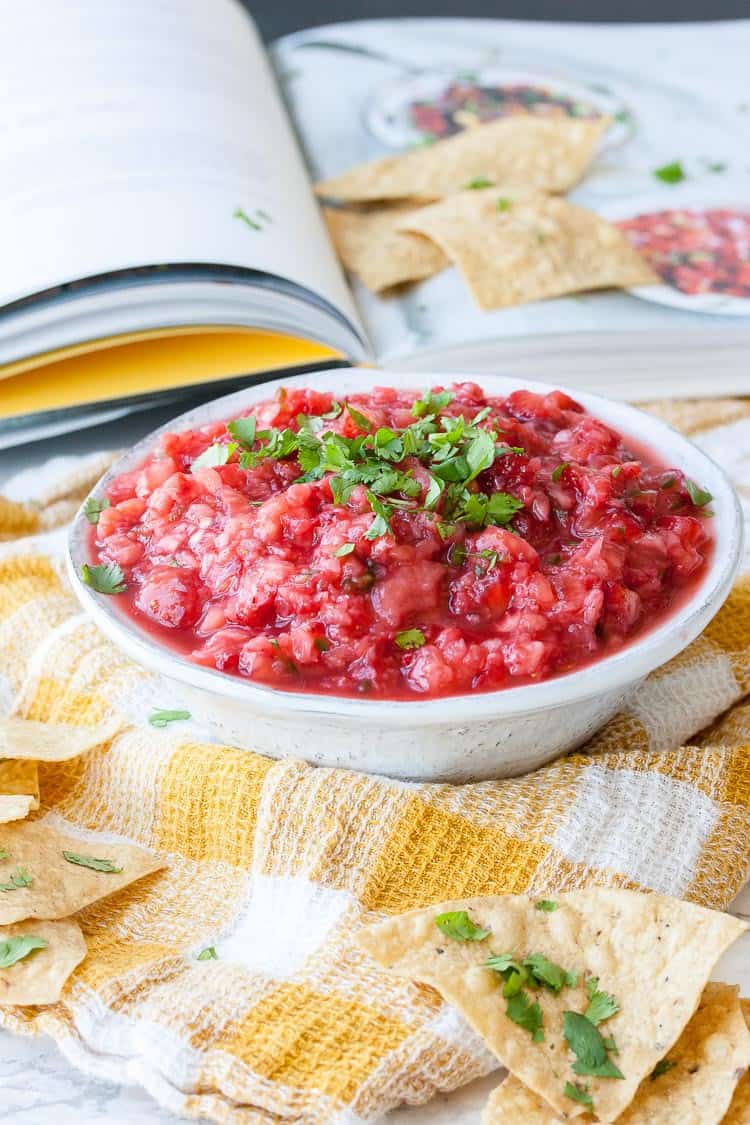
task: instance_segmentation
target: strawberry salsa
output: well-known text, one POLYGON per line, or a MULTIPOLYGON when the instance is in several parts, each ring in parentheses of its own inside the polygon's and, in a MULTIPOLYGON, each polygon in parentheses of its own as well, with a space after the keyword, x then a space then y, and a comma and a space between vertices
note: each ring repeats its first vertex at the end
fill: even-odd
POLYGON ((524 684, 573 670, 616 651, 664 617, 701 574, 711 550, 709 493, 631 444, 560 391, 539 395, 523 390, 494 399, 470 382, 421 394, 382 387, 337 401, 327 392, 284 390, 243 417, 165 436, 140 468, 115 478, 104 501, 90 500, 91 559, 83 576, 96 590, 123 598, 133 619, 197 663, 279 688, 391 699, 441 696, 524 684))

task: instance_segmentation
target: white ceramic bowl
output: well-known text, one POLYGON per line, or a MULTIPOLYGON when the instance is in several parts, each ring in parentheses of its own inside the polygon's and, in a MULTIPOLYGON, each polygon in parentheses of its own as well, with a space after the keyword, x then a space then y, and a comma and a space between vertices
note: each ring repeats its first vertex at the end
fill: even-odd
MULTIPOLYGON (((432 700, 382 701, 280 691, 200 666, 164 647, 130 620, 113 599, 95 593, 79 579, 88 525, 79 511, 69 538, 69 571, 79 599, 104 633, 135 661, 167 678, 174 695, 221 741, 277 757, 296 757, 325 766, 341 766, 405 779, 465 781, 510 776, 525 772, 582 743, 619 710, 638 684, 652 671, 684 649, 707 625, 727 596, 738 567, 742 541, 741 512, 731 484, 713 461, 669 426, 620 402, 570 391, 591 413, 658 453, 667 465, 683 470, 712 492, 716 545, 710 565, 691 598, 660 625, 614 655, 578 671, 536 684, 432 700)), ((312 386, 342 395, 383 385, 414 389, 470 379, 495 396, 523 387, 548 394, 550 385, 496 376, 429 376, 359 369, 338 369, 269 382, 228 395, 180 416, 162 430, 182 430, 229 417, 274 394, 277 386, 312 386)), ((102 478, 92 495, 102 496, 112 478, 139 465, 154 445, 160 429, 136 445, 102 478)))

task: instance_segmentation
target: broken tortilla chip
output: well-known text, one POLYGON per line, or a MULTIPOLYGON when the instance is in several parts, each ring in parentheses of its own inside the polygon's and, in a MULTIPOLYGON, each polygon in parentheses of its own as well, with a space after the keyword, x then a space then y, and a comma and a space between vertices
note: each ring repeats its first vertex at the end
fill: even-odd
POLYGON ((0 759, 23 759, 39 761, 65 761, 76 757, 113 738, 122 725, 122 721, 116 720, 90 727, 79 727, 71 725, 45 723, 19 718, 1 717, 0 722, 0 759))
POLYGON ((57 919, 66 917, 86 906, 165 866, 161 860, 138 846, 95 839, 81 839, 42 821, 23 821, 4 825, 0 833, 0 925, 8 925, 26 918, 57 919))
POLYGON ((28 921, 0 928, 0 1005, 41 1005, 54 1003, 59 999, 66 980, 86 955, 86 946, 80 926, 72 918, 59 921, 28 921))
MULTIPOLYGON (((750 1073, 746 1070, 741 1077, 736 1088, 729 1108, 723 1120, 721 1125, 750 1125, 750 1073)), ((741 999, 740 1004, 746 1025, 750 1028, 750 1000, 741 999)))
POLYGON ((411 211, 410 207, 364 212, 349 211, 324 208, 324 214, 335 249, 344 267, 359 278, 367 288, 376 293, 396 285, 428 278, 447 266, 448 261, 442 250, 432 241, 420 235, 397 230, 397 222, 411 211))
MULTIPOLYGON (((738 1086, 738 1078, 750 1064, 750 1034, 742 1014, 736 988, 725 984, 709 983, 704 990, 697 1010, 668 1054, 641 1083, 632 1102, 616 1120, 623 1125, 674 1125, 678 1123, 702 1125, 720 1125, 738 1086)), ((524 1125, 558 1125, 566 1120, 511 1074, 493 1093, 483 1115, 483 1125, 498 1125, 502 1122, 524 1121, 524 1125)), ((588 1114, 585 1120, 594 1120, 588 1114)))
POLYGON ((486 191, 470 192, 412 212, 398 223, 400 229, 422 234, 435 242, 459 269, 479 307, 489 310, 592 289, 655 284, 657 277, 617 227, 591 211, 554 197, 521 200, 501 209, 486 191))
POLYGON ((357 166, 342 174, 316 184, 315 191, 320 196, 349 202, 384 201, 389 199, 436 200, 460 191, 476 180, 493 184, 510 183, 535 186, 550 192, 565 192, 580 180, 593 158, 598 140, 610 123, 606 118, 590 120, 564 118, 544 119, 527 114, 493 121, 462 132, 431 145, 357 166))
POLYGON ((566 1096, 566 1085, 586 1084, 599 1117, 608 1122, 617 1118, 632 1100, 638 1087, 675 1043, 696 1008, 712 967, 727 946, 749 928, 739 919, 661 895, 604 888, 557 894, 553 910, 538 909, 527 896, 500 896, 448 903, 398 916, 363 930, 357 937, 362 948, 395 974, 431 985, 466 1018, 508 1070, 561 1114, 576 1118, 586 1107, 566 1096), (540 958, 552 967, 559 988, 524 986, 523 973, 516 979, 484 964, 492 955, 521 962, 540 958), (447 913, 462 922, 459 932, 474 934, 472 940, 452 939, 434 920, 447 913), (592 990, 602 990, 598 1003, 607 1011, 598 1030, 583 1016, 592 1000, 592 990), (593 1052, 583 1033, 599 1032, 593 1052), (614 1038, 618 1052, 612 1059, 605 1044, 614 1038))
POLYGON ((7 759, 0 761, 0 824, 23 818, 39 806, 38 766, 35 761, 7 759))

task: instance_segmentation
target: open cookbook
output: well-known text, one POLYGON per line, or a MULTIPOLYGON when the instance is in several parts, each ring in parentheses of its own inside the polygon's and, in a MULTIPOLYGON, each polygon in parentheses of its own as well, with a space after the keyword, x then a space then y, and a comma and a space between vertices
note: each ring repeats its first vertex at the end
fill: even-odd
POLYGON ((133 0, 124 9, 114 0, 28 0, 7 12, 0 52, 6 85, 6 173, 0 186, 3 263, 0 273, 0 446, 80 424, 200 387, 333 361, 428 371, 492 371, 551 380, 630 399, 750 390, 750 172, 745 151, 750 119, 745 80, 750 21, 688 25, 608 26, 457 20, 360 22, 320 28, 285 38, 266 51, 247 12, 234 0, 133 0))

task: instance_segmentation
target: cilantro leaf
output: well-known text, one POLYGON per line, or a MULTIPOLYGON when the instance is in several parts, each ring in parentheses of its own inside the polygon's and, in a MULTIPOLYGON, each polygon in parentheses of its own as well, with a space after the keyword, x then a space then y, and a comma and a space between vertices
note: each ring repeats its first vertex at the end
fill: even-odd
POLYGON ((512 203, 510 199, 502 197, 497 200, 496 206, 496 210, 501 213, 506 212, 511 209, 512 203))
POLYGON ((504 997, 509 998, 517 994, 528 980, 529 972, 510 954, 502 954, 498 955, 491 955, 484 963, 484 967, 496 972, 503 976, 505 983, 503 989, 504 997))
POLYGON ((551 913, 558 909, 558 903, 551 900, 540 900, 535 903, 535 909, 542 912, 551 913))
POLYGON ((190 712, 185 710, 165 710, 157 709, 150 715, 148 720, 151 725, 156 728, 163 728, 168 724, 174 721, 188 720, 192 717, 190 712))
POLYGON ((653 175, 664 183, 675 184, 680 182, 686 179, 686 174, 680 161, 673 161, 653 170, 653 175))
POLYGON ((520 509, 524 508, 523 502, 508 493, 493 493, 488 499, 486 517, 488 523, 502 526, 510 522, 520 509))
POLYGON ((564 1094, 569 1099, 585 1106, 593 1113, 594 1111, 594 1103, 589 1091, 589 1086, 581 1084, 566 1082, 564 1089, 564 1094))
POLYGON ((443 481, 431 474, 430 475, 430 483, 424 501, 425 507, 429 510, 434 509, 443 493, 445 486, 443 481))
POLYGON ((398 647, 402 649, 411 650, 421 647, 427 642, 424 634, 419 628, 414 628, 398 632, 395 637, 395 642, 398 647))
POLYGON ((613 995, 598 989, 598 978, 592 977, 587 980, 585 987, 589 1003, 584 1015, 590 1022, 596 1025, 608 1019, 620 1010, 620 1005, 613 995))
POLYGON ((192 472, 199 468, 218 467, 227 464, 233 454, 237 450, 238 446, 236 442, 231 442, 227 443, 215 443, 209 446, 197 457, 192 462, 190 468, 192 472))
POLYGON ((558 482, 561 478, 565 470, 569 467, 569 463, 563 462, 556 466, 551 475, 552 482, 558 482))
POLYGON ((100 565, 91 565, 83 563, 81 567, 81 577, 83 582, 99 593, 110 595, 123 593, 127 587, 124 574, 118 563, 108 563, 100 565))
POLYGON ((214 946, 209 947, 205 948, 197 955, 196 960, 201 961, 216 960, 219 958, 214 946))
POLYGON ((448 391, 439 392, 434 394, 430 391, 428 391, 413 403, 411 411, 412 415, 417 418, 422 418, 430 414, 435 415, 446 408, 453 399, 454 395, 448 391))
POLYGON ((466 911, 449 911, 435 917, 435 923, 444 935, 456 941, 481 941, 490 935, 490 931, 477 926, 470 918, 466 911))
POLYGON ((343 408, 340 403, 334 400, 331 405, 331 408, 326 412, 320 415, 320 417, 326 420, 332 420, 337 418, 341 415, 343 408))
POLYGON ((531 974, 538 983, 547 987, 556 994, 562 991, 563 987, 575 987, 577 980, 577 974, 567 972, 558 965, 548 960, 543 954, 534 953, 524 958, 523 965, 531 974))
POLYGON ((594 1024, 582 1014, 570 1011, 563 1011, 563 1031, 565 1039, 577 1059, 573 1066, 574 1072, 579 1075, 588 1075, 621 1079, 625 1077, 608 1056, 606 1047, 600 1033, 594 1024))
POLYGON ((470 473, 464 483, 468 484, 482 472, 493 464, 495 456, 495 444, 492 435, 486 430, 480 429, 470 443, 466 451, 466 460, 470 473))
POLYGON ((713 497, 711 493, 699 487, 696 483, 686 478, 685 485, 691 500, 694 505, 698 507, 704 507, 712 501, 713 497))
POLYGON ((88 522, 95 525, 98 521, 100 513, 110 507, 110 502, 106 497, 98 499, 90 495, 86 500, 83 506, 83 513, 88 522))
POLYGON ((338 558, 345 557, 354 552, 355 548, 355 544, 351 542, 346 542, 339 547, 333 552, 334 556, 338 558))
POLYGON ((48 944, 45 939, 29 934, 15 936, 0 941, 0 969, 6 969, 29 956, 34 951, 46 948, 48 944))
POLYGON ((255 443, 257 427, 257 419, 253 414, 249 416, 237 419, 227 424, 227 430, 232 438, 241 446, 249 450, 255 443))
POLYGON ((0 883, 0 891, 7 892, 27 887, 33 885, 33 879, 24 868, 19 867, 15 872, 11 874, 9 882, 0 883))
POLYGON ((375 518, 365 533, 364 537, 368 540, 372 540, 391 532, 390 518, 392 514, 392 508, 382 503, 374 494, 371 490, 367 490, 366 495, 371 508, 375 514, 375 518))
POLYGON ((509 1019, 529 1032, 533 1042, 538 1043, 544 1041, 543 1020, 541 1009, 537 1001, 530 1002, 527 994, 521 990, 507 998, 506 1013, 509 1019))
POLYGON ((485 176, 476 176, 464 185, 464 190, 480 190, 494 186, 494 182, 485 176))
POLYGON ((64 857, 69 863, 87 868, 98 872, 109 873, 121 873, 124 868, 115 866, 109 859, 100 859, 88 856, 78 854, 64 850, 62 853, 64 857))
POLYGON ((373 429, 373 425, 370 419, 347 402, 346 409, 351 418, 359 429, 369 434, 373 429))
POLYGON ((652 1081, 663 1075, 676 1066, 678 1063, 667 1058, 662 1058, 656 1065, 651 1073, 650 1077, 652 1081))

